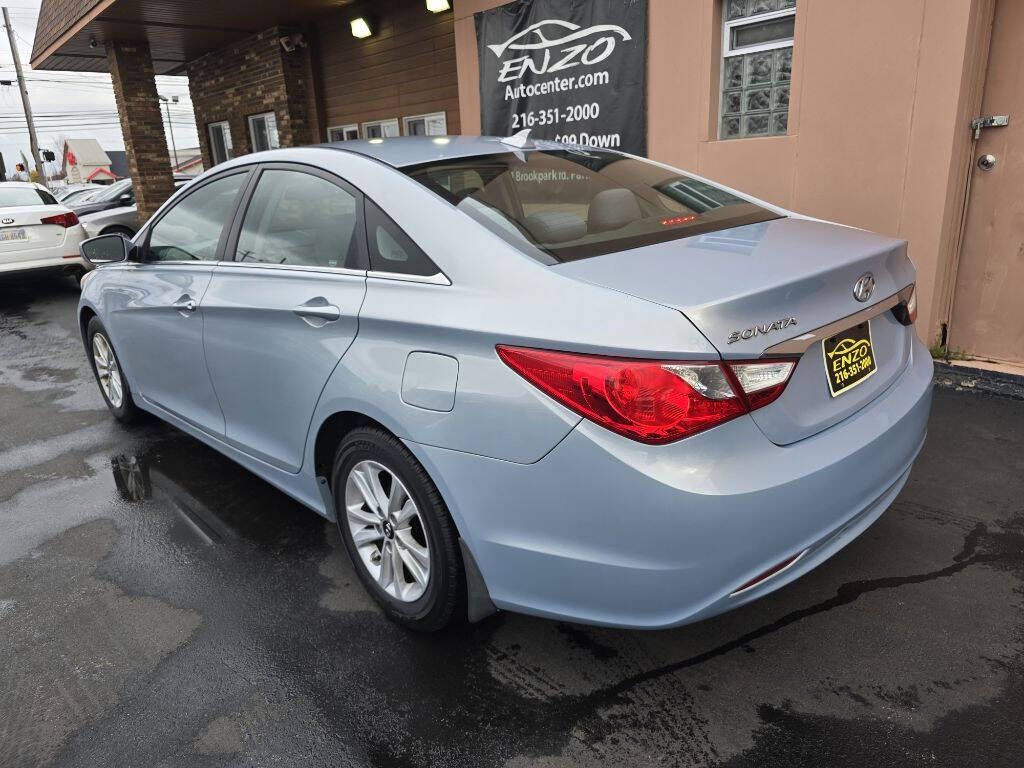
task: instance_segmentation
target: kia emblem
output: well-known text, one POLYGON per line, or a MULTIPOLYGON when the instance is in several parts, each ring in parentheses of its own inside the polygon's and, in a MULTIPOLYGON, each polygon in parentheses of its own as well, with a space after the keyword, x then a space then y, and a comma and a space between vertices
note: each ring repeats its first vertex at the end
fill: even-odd
POLYGON ((868 272, 858 278, 853 289, 853 294, 857 301, 862 302, 866 302, 871 296, 873 292, 875 281, 872 273, 868 272))

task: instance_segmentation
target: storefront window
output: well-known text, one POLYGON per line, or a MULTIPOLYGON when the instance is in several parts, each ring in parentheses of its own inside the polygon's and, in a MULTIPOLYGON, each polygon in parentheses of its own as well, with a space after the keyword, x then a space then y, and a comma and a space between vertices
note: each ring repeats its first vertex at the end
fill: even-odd
POLYGON ((229 125, 227 121, 222 121, 209 124, 208 131, 210 146, 211 158, 214 165, 221 163, 233 157, 231 137, 229 125))
POLYGON ((444 112, 423 115, 413 116, 403 118, 405 131, 405 135, 410 136, 443 136, 447 134, 446 116, 444 112))
POLYGON ((348 125, 328 127, 328 140, 331 142, 357 140, 359 137, 359 128, 357 124, 350 124, 348 125))
POLYGON ((275 115, 272 111, 248 117, 253 151, 263 151, 280 147, 275 115))
POLYGON ((364 139, 370 139, 399 136, 399 124, 397 118, 387 120, 367 122, 362 125, 364 139))
POLYGON ((778 135, 787 133, 796 6, 796 0, 725 0, 724 13, 722 77, 719 138, 726 139, 778 135))

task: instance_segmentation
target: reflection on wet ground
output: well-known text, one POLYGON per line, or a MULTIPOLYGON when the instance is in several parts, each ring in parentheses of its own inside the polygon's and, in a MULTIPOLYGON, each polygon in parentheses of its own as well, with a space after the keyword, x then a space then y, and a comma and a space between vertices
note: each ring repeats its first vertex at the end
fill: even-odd
POLYGON ((351 571, 335 527, 197 441, 155 421, 126 430, 108 420, 82 358, 75 322, 73 285, 5 289, 0 283, 0 674, 0 766, 300 764, 413 766, 762 765, 1020 765, 1024 703, 1022 608, 1024 565, 1024 412, 1013 402, 939 391, 925 454, 893 509, 856 542, 819 569, 774 595, 723 617, 673 631, 646 633, 599 629, 506 614, 432 638, 409 634, 383 620, 351 571))

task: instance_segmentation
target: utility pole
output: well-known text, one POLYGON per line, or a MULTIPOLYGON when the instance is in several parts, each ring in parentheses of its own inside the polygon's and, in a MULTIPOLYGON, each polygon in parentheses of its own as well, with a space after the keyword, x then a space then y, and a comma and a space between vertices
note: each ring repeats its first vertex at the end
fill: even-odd
POLYGON ((44 166, 40 156, 40 152, 36 134, 28 92, 23 74, 19 55, 15 40, 14 31, 9 18, 8 9, 5 5, 2 9, 4 22, 6 29, 18 82, 30 139, 30 146, 33 159, 39 178, 40 183, 47 187, 47 181, 44 166))
POLYGON ((177 169, 179 163, 178 159, 173 131, 173 125, 171 121, 171 116, 169 110, 169 104, 172 103, 178 104, 180 98, 176 95, 169 98, 158 94, 159 99, 162 101, 165 107, 172 146, 174 161, 174 169, 177 169))

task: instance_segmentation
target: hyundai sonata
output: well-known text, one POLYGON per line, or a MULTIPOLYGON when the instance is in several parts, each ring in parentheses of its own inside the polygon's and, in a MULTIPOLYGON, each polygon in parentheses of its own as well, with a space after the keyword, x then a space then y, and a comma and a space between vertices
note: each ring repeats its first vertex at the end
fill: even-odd
POLYGON ((220 164, 171 198, 130 241, 106 235, 85 242, 82 254, 101 266, 85 280, 79 312, 83 338, 104 398, 116 419, 128 420, 146 410, 214 447, 338 525, 360 580, 391 618, 422 631, 503 609, 596 624, 651 628, 683 624, 731 609, 781 587, 829 558, 880 517, 902 488, 924 439, 931 397, 932 360, 915 335, 915 275, 904 242, 796 215, 670 167, 616 152, 540 141, 455 137, 380 139, 252 154, 220 164))

